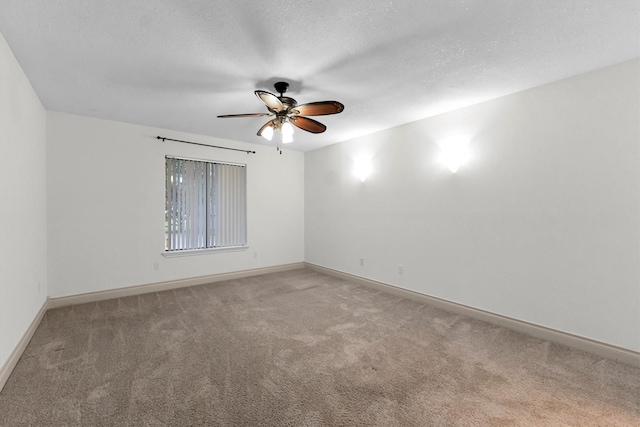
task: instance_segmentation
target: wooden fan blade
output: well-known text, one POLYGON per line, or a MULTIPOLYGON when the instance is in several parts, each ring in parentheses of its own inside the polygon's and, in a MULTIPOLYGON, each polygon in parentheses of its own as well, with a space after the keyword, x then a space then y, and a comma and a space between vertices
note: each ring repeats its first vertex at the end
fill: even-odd
POLYGON ((221 118, 232 118, 253 117, 260 117, 272 115, 269 113, 249 113, 247 114, 241 114, 223 115, 219 115, 216 117, 221 118))
POLYGON ((312 133, 321 133, 326 130, 326 126, 319 122, 309 118, 305 117, 296 116, 292 116, 288 118, 292 124, 299 128, 312 133))
POLYGON ((344 110, 344 106, 342 103, 335 101, 321 101, 319 102, 315 102, 304 104, 291 108, 292 109, 288 112, 293 115, 310 116, 327 115, 340 113, 344 110))
POLYGON ((282 112, 285 108, 281 101, 279 100, 277 96, 269 92, 260 90, 256 90, 255 93, 258 98, 265 104, 270 111, 277 112, 282 112))
POLYGON ((274 119, 275 120, 271 120, 266 123, 258 130, 257 134, 258 136, 262 136, 262 133, 264 129, 270 126, 274 127, 275 129, 277 121, 274 119))

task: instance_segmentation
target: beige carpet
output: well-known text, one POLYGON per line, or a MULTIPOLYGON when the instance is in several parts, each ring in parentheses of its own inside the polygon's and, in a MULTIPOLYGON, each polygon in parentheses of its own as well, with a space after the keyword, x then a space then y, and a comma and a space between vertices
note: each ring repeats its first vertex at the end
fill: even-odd
POLYGON ((489 426, 518 425, 625 426, 640 425, 640 370, 386 294, 308 270, 294 271, 57 309, 47 313, 0 396, 0 425, 7 426, 227 425, 262 426, 368 425, 393 426, 489 426))

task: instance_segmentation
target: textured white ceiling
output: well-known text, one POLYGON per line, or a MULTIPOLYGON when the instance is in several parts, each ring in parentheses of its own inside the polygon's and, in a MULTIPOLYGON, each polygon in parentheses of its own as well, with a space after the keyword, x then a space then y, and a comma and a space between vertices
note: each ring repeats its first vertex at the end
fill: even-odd
POLYGON ((327 132, 315 136, 297 129, 291 149, 309 150, 547 83, 640 56, 640 0, 408 0, 404 1, 342 0, 231 0, 0 0, 0 29, 47 109, 263 144, 256 132, 265 118, 217 119, 218 114, 266 112, 265 106, 252 94, 256 88, 274 92, 273 83, 282 79, 291 83, 289 94, 300 103, 335 99, 346 105, 343 114, 315 118, 327 125, 327 132))

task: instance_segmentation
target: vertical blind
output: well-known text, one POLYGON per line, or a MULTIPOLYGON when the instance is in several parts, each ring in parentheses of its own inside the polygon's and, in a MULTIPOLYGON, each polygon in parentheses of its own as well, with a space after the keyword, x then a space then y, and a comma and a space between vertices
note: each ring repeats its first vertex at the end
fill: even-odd
POLYGON ((247 242, 246 221, 246 166, 193 160, 170 157, 166 157, 166 239, 165 250, 170 251, 224 247, 245 246, 247 242))

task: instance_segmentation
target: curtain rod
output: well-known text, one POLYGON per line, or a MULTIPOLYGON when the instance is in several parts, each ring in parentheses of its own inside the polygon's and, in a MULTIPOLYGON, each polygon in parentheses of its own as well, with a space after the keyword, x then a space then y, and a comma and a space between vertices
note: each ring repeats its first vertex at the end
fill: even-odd
POLYGON ((157 135, 157 139, 164 141, 171 141, 190 144, 203 146, 207 147, 223 149, 237 151, 245 152, 248 154, 253 154, 257 153, 255 151, 238 149, 234 148, 225 147, 212 145, 193 142, 181 140, 174 139, 158 136, 157 135))

